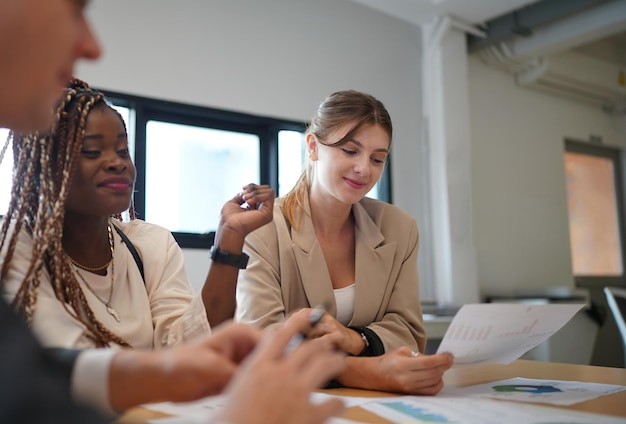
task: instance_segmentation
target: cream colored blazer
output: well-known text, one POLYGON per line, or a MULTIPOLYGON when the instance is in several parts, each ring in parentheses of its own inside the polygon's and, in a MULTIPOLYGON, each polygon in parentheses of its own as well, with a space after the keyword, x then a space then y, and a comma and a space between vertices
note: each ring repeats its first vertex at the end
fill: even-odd
MULTIPOLYGON (((380 201, 365 198, 352 207, 356 223, 356 285, 354 314, 348 326, 366 326, 375 332, 383 342, 386 351, 405 345, 414 350, 424 351, 426 339, 421 313, 417 264, 418 244, 418 232, 415 219, 397 207, 380 201)), ((250 257, 247 269, 239 273, 236 296, 237 302, 236 319, 241 322, 250 323, 264 328, 283 321, 287 315, 304 307, 313 307, 320 304, 327 305, 329 313, 336 317, 336 305, 330 278, 323 253, 316 238, 312 224, 308 199, 304 205, 301 228, 297 231, 290 227, 283 215, 283 199, 279 197, 276 201, 273 221, 247 236, 244 250, 250 257)))

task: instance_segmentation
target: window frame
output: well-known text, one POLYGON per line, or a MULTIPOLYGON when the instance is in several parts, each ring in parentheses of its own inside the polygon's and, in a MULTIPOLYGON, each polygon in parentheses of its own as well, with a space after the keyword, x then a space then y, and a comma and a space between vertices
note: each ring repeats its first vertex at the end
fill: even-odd
POLYGON ((570 139, 565 139, 565 152, 577 153, 596 157, 609 159, 613 162, 616 203, 621 250, 622 270, 622 276, 595 276, 573 275, 576 287, 581 288, 601 288, 608 285, 622 287, 626 287, 626 247, 625 202, 623 173, 623 158, 624 152, 619 148, 570 139))
MULTIPOLYGON (((267 117, 206 107, 144 97, 99 88, 110 103, 130 109, 132 118, 128 129, 129 133, 134 135, 134 161, 137 172, 133 201, 136 213, 140 219, 145 216, 146 132, 146 125, 151 119, 169 123, 187 125, 254 134, 258 135, 260 146, 260 183, 269 185, 277 191, 279 179, 278 148, 278 133, 283 130, 305 132, 308 123, 267 117)), ((215 232, 211 231, 203 234, 195 233, 171 232, 181 248, 192 248, 209 249, 213 244, 215 232)), ((389 159, 379 182, 378 198, 391 203, 391 157, 389 159)))

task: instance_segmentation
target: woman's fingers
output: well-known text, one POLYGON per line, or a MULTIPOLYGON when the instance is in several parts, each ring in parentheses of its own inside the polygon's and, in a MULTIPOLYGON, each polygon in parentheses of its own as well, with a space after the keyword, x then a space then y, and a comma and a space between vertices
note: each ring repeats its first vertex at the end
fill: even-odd
POLYGON ((292 350, 296 348, 298 344, 302 342, 311 329, 311 314, 313 310, 309 310, 308 313, 300 313, 292 315, 280 328, 272 330, 262 341, 258 349, 259 355, 263 355, 272 358, 280 358, 285 354, 285 349, 290 342, 292 343, 292 350))
POLYGON ((275 195, 275 191, 268 185, 263 185, 249 184, 244 186, 241 196, 244 202, 252 209, 260 209, 264 207, 267 200, 274 199, 275 195))

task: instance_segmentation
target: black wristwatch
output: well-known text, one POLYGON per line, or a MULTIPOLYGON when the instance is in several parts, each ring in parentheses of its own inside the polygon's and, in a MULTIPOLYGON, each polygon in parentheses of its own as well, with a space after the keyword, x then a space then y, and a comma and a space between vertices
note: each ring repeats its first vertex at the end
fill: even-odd
POLYGON ((222 250, 214 246, 212 246, 210 254, 210 258, 215 262, 232 266, 236 267, 239 269, 246 269, 249 258, 248 254, 243 253, 239 254, 233 254, 222 250))

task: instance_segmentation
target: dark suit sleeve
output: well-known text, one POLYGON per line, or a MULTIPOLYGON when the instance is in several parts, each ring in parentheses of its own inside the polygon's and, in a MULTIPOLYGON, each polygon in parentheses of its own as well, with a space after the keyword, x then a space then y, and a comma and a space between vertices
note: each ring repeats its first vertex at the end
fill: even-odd
POLYGON ((352 326, 347 328, 349 328, 363 335, 367 338, 368 342, 368 346, 359 356, 379 356, 384 354, 385 352, 384 344, 380 338, 374 331, 369 328, 365 326, 352 326))
POLYGON ((104 423, 108 421, 94 410, 72 402, 70 384, 73 365, 78 355, 76 351, 43 349, 29 329, 16 314, 12 311, 3 298, 0 298, 0 423, 104 423))

